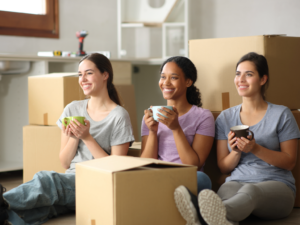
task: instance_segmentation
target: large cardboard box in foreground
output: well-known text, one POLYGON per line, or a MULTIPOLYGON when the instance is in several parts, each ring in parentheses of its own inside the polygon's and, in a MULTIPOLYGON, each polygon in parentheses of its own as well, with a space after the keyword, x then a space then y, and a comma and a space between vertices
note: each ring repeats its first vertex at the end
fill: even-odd
POLYGON ((56 126, 41 126, 29 125, 23 127, 23 181, 24 183, 32 179, 35 173, 44 170, 51 171, 55 171, 59 173, 64 173, 66 169, 63 168, 60 162, 59 158, 61 134, 61 129, 56 126))
POLYGON ((28 77, 28 88, 29 120, 29 124, 34 125, 56 125, 56 122, 62 113, 65 106, 71 102, 75 100, 83 100, 85 97, 81 88, 78 83, 78 74, 74 73, 59 73, 55 74, 47 74, 45 75, 28 77))
POLYGON ((292 109, 300 109, 300 90, 299 86, 300 82, 300 75, 298 67, 300 64, 300 59, 299 55, 300 49, 300 37, 291 37, 271 35, 272 36, 253 36, 247 37, 225 38, 189 40, 189 57, 196 66, 198 73, 198 78, 196 85, 200 90, 202 97, 203 107, 215 111, 221 111, 226 108, 240 104, 243 100, 238 94, 234 84, 234 80, 237 62, 241 57, 249 52, 255 52, 264 55, 267 59, 269 67, 270 79, 270 84, 266 93, 267 101, 275 104, 284 105, 292 109))
POLYGON ((177 225, 183 225, 187 223, 182 217, 176 207, 174 200, 174 191, 180 184, 188 187, 195 195, 197 191, 197 186, 196 175, 197 167, 164 162, 158 160, 123 156, 110 156, 102 158, 76 164, 76 224, 91 224, 91 220, 95 220, 96 224, 115 225, 164 225, 168 224, 177 225))

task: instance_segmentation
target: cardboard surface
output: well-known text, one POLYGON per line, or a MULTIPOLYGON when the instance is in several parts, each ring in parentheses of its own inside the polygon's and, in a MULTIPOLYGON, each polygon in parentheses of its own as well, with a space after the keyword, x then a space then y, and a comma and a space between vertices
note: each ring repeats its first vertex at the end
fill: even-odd
POLYGON ((134 86, 132 85, 115 85, 116 88, 119 95, 119 97, 122 103, 122 106, 128 111, 130 118, 133 130, 133 134, 135 138, 135 140, 138 140, 138 125, 136 107, 135 93, 134 86))
POLYGON ((178 224, 182 225, 186 223, 177 210, 174 200, 174 189, 180 185, 185 185, 195 194, 197 189, 196 172, 197 168, 193 166, 186 166, 181 164, 167 163, 157 160, 149 159, 145 160, 140 158, 121 156, 111 156, 103 158, 76 164, 76 224, 90 224, 91 220, 95 220, 96 224, 133 225, 153 225, 178 224))
POLYGON ((61 130, 56 126, 38 126, 31 125, 23 127, 23 181, 24 183, 32 179, 35 173, 44 170, 51 171, 55 171, 59 173, 64 173, 65 169, 61 165, 59 159, 60 146, 61 134, 61 130))
MULTIPOLYGON (((295 207, 300 207, 300 151, 299 153, 300 147, 300 138, 298 141, 297 161, 296 165, 292 171, 293 174, 295 179, 296 187, 297 191, 296 194, 295 207)), ((300 130, 300 111, 292 111, 295 118, 297 122, 299 128, 300 130)))
POLYGON ((141 142, 133 142, 131 147, 129 147, 128 156, 131 156, 140 157, 141 153, 141 142))
POLYGON ((300 77, 297 73, 298 69, 297 67, 300 63, 299 53, 300 51, 300 37, 270 36, 251 36, 249 37, 224 38, 191 40, 189 42, 189 57, 196 66, 198 73, 198 78, 195 84, 200 90, 203 104, 203 107, 215 111, 222 111, 222 93, 229 92, 229 108, 242 103, 242 99, 238 94, 233 81, 235 76, 236 64, 241 57, 249 52, 255 52, 264 55, 268 61, 270 77, 270 83, 269 88, 266 93, 267 100, 275 104, 284 105, 292 109, 300 109, 300 103, 299 99, 300 93, 299 82, 300 84, 300 77))
POLYGON ((75 100, 83 100, 85 97, 78 83, 78 76, 74 76, 74 73, 67 73, 63 74, 49 74, 41 76, 36 76, 28 77, 28 92, 29 124, 34 125, 56 125, 56 122, 62 113, 65 106, 71 102, 75 100))

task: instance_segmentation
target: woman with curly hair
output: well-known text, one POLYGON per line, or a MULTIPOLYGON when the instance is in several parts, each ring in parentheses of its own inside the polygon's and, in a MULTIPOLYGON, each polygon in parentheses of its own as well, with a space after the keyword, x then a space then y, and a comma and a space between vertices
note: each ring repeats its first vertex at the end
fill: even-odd
POLYGON ((194 84, 197 79, 197 71, 195 66, 187 57, 176 56, 168 59, 162 64, 160 72, 161 76, 159 82, 159 86, 162 92, 163 96, 167 101, 167 105, 173 107, 173 110, 164 107, 157 110, 165 116, 158 114, 158 122, 151 116, 152 110, 145 110, 143 119, 141 132, 142 138, 142 153, 141 157, 149 158, 153 158, 165 161, 193 165, 197 166, 199 171, 197 172, 198 192, 204 189, 211 189, 211 182, 209 178, 203 171, 203 167, 211 149, 213 143, 215 131, 215 127, 213 115, 209 110, 201 108, 202 104, 199 90, 194 84))

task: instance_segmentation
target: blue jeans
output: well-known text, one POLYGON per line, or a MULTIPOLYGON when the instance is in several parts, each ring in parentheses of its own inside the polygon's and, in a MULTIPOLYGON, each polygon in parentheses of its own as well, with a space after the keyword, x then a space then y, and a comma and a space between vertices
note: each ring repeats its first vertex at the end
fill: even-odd
POLYGON ((65 174, 47 171, 42 171, 35 174, 32 180, 17 187, 3 194, 4 199, 9 203, 9 209, 7 210, 9 217, 9 221, 14 225, 38 225, 46 222, 51 218, 56 217, 62 214, 75 210, 75 174, 65 174))
POLYGON ((210 178, 205 173, 201 171, 197 171, 197 194, 199 194, 202 190, 206 189, 210 189, 211 191, 212 185, 210 178))

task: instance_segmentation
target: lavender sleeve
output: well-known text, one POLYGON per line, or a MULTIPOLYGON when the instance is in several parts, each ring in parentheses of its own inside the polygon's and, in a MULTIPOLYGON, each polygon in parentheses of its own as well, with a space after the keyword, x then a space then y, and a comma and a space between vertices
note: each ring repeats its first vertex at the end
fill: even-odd
POLYGON ((201 135, 214 137, 215 135, 215 125, 214 118, 210 110, 204 109, 202 109, 203 111, 200 118, 199 123, 197 128, 196 133, 201 135))
POLYGON ((146 124, 145 125, 144 116, 142 120, 141 131, 141 135, 142 137, 145 136, 149 135, 149 130, 146 124))

